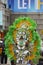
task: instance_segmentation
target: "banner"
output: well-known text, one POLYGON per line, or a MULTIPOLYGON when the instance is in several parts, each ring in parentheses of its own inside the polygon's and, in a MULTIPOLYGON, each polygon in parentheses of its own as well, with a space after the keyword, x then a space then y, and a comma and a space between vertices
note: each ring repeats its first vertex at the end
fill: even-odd
POLYGON ((9 5, 11 9, 15 12, 43 12, 43 0, 8 0, 8 7, 9 5))

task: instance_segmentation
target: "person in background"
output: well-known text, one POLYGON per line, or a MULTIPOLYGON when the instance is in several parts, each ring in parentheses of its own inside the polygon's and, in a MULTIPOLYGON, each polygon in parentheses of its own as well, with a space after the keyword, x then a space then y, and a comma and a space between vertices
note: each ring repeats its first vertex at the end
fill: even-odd
POLYGON ((4 41, 2 40, 3 41, 2 45, 2 49, 1 60, 1 64, 3 64, 4 63, 4 59, 5 60, 5 64, 7 64, 7 55, 5 53, 4 46, 5 48, 4 43, 4 41))

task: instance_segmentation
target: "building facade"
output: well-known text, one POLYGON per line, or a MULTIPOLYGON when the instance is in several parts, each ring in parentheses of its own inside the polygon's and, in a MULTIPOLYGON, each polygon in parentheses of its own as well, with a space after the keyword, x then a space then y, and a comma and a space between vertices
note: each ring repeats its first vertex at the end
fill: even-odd
POLYGON ((1 37, 2 32, 3 34, 6 33, 10 24, 10 19, 11 21, 10 16, 10 11, 7 7, 7 0, 6 1, 4 0, 0 0, 0 40, 2 36, 1 37))

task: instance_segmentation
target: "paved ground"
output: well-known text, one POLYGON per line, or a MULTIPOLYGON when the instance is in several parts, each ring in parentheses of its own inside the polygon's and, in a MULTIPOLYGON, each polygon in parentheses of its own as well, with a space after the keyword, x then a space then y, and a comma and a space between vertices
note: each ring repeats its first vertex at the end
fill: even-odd
MULTIPOLYGON (((1 65, 11 65, 9 64, 0 64, 1 65)), ((19 65, 26 65, 24 64, 16 64, 19 65)))
POLYGON ((10 64, 0 64, 1 65, 12 65, 10 64))
MULTIPOLYGON (((12 65, 10 64, 0 64, 1 65, 12 65)), ((27 65, 25 64, 15 64, 18 65, 27 65)))

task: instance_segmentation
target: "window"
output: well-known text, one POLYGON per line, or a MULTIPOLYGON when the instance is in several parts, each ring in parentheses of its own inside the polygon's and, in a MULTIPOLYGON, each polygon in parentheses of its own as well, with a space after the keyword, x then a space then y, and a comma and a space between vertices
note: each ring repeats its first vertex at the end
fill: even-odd
POLYGON ((4 5, 6 9, 6 4, 4 4, 4 5))

